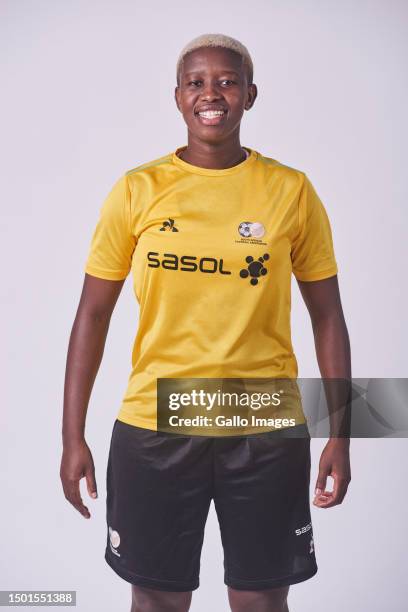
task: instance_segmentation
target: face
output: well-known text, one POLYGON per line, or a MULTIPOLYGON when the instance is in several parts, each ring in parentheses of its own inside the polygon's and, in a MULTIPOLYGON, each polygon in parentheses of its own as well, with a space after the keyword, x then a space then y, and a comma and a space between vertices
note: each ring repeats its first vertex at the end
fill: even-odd
POLYGON ((175 90, 176 105, 182 114, 190 134, 203 141, 210 142, 220 142, 226 139, 238 131, 243 113, 251 108, 257 95, 257 89, 255 84, 248 85, 246 68, 242 66, 242 59, 238 54, 227 49, 219 48, 202 48, 189 53, 184 57, 179 77, 179 83, 175 90))

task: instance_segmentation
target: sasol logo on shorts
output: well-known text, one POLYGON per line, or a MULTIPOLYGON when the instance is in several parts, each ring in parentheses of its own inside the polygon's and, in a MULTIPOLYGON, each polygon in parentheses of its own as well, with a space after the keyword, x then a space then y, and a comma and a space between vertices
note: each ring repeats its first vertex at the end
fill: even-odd
POLYGON ((302 534, 307 532, 312 529, 312 524, 310 521, 308 524, 300 528, 295 530, 296 535, 302 535, 302 534))
POLYGON ((160 253, 150 251, 147 255, 149 263, 147 266, 157 268, 161 266, 166 269, 177 270, 192 272, 199 271, 205 273, 218 273, 226 275, 230 275, 231 271, 224 269, 224 260, 211 257, 204 257, 200 258, 195 256, 184 255, 179 257, 175 254, 169 253, 164 253, 163 260, 159 258, 160 253))

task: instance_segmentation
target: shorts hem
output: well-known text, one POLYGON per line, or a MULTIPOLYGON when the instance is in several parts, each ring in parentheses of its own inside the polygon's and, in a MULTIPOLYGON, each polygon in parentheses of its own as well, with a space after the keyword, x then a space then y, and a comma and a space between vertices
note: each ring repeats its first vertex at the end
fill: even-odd
POLYGON ((225 576, 224 581, 225 584, 230 587, 237 590, 262 590, 266 589, 286 586, 299 583, 312 577, 318 572, 318 567, 317 565, 310 570, 297 574, 293 574, 277 579, 272 578, 270 579, 250 580, 240 579, 235 579, 231 577, 225 576))
POLYGON ((134 585, 162 591, 179 592, 191 591, 196 590, 199 586, 199 580, 192 582, 187 582, 150 578, 143 576, 141 576, 131 571, 121 567, 118 567, 109 556, 108 552, 105 552, 105 560, 108 564, 118 576, 134 585))

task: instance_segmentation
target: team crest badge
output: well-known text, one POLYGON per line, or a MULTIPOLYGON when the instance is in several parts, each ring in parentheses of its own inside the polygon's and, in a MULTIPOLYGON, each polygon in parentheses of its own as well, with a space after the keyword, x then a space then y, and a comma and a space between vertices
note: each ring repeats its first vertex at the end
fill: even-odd
POLYGON ((238 229, 239 234, 244 238, 262 238, 265 233, 265 229, 262 223, 258 222, 250 222, 246 221, 248 222, 243 222, 239 224, 238 229))

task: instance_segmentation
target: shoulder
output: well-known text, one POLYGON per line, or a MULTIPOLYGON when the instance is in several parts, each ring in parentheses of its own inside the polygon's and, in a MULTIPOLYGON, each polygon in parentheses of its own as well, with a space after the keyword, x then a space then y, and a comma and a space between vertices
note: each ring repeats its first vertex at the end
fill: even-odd
POLYGON ((149 161, 143 163, 125 171, 124 175, 130 182, 137 176, 154 174, 170 164, 172 160, 172 152, 149 161))
POLYGON ((306 173, 301 169, 285 164, 279 160, 276 159, 258 152, 258 159, 260 163, 264 168, 266 173, 273 174, 275 178, 279 178, 279 180, 283 180, 294 187, 302 188, 303 185, 306 179, 306 173))

